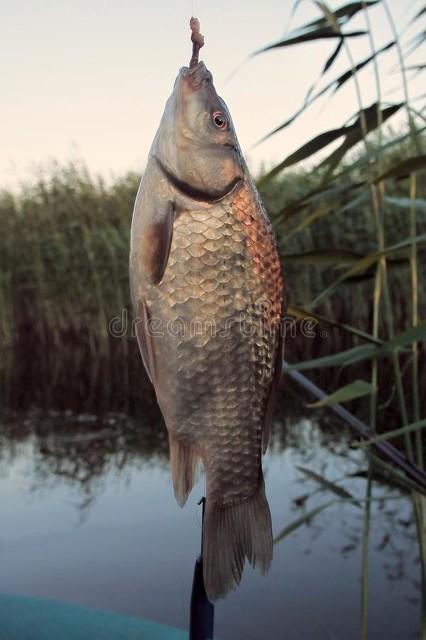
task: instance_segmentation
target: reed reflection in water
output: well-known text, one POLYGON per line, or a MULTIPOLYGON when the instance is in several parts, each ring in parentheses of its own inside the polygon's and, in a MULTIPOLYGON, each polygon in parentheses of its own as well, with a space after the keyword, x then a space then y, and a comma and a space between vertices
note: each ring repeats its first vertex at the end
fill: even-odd
MULTIPOLYGON (((175 503, 169 475, 167 435, 159 413, 152 407, 139 416, 110 412, 99 415, 34 410, 21 414, 12 411, 2 416, 0 434, 0 568, 0 590, 66 600, 146 617, 187 629, 194 561, 199 551, 201 513, 197 503, 204 491, 203 479, 193 490, 188 506, 181 511, 175 503)), ((288 395, 284 415, 277 415, 270 454, 265 457, 266 487, 271 509, 275 535, 309 510, 331 499, 336 502, 275 545, 273 567, 266 579, 247 568, 241 587, 216 606, 215 623, 217 637, 255 639, 263 637, 356 639, 359 634, 359 589, 363 510, 326 492, 300 469, 307 468, 334 480, 366 470, 365 454, 348 448, 350 438, 341 425, 332 424, 326 413, 301 419, 301 402, 288 395)), ((373 502, 370 593, 376 604, 371 609, 371 637, 397 639, 418 637, 420 600, 420 569, 411 501, 395 488, 376 483, 374 497, 383 499, 373 502)), ((365 479, 355 475, 339 484, 353 495, 363 499, 365 479)))

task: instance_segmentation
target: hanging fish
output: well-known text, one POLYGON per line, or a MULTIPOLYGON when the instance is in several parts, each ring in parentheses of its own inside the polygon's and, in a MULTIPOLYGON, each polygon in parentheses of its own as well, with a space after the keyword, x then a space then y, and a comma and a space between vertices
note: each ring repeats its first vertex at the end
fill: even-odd
POLYGON ((206 472, 207 495, 203 533, 203 560, 205 588, 212 602, 240 584, 245 558, 264 574, 269 568, 272 556, 271 516, 265 494, 261 458, 268 444, 274 400, 280 379, 282 356, 281 320, 284 312, 283 276, 273 230, 243 158, 228 109, 214 88, 211 74, 197 56, 204 42, 197 19, 191 19, 193 54, 189 67, 183 67, 179 72, 152 145, 135 204, 131 232, 130 279, 140 351, 168 429, 172 478, 176 500, 183 506, 196 479, 200 459, 206 472))

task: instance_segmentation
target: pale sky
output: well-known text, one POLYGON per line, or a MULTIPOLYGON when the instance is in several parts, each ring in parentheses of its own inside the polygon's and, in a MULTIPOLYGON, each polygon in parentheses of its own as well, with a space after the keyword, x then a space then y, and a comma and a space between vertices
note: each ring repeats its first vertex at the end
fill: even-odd
MULTIPOLYGON (((296 111, 336 42, 324 41, 284 48, 263 54, 247 62, 229 79, 230 74, 255 50, 277 40, 283 35, 293 2, 289 0, 114 0, 0 0, 0 65, 2 84, 0 103, 0 187, 15 187, 34 173, 35 168, 51 161, 83 160, 91 171, 109 178, 129 170, 142 171, 167 98, 179 67, 188 64, 191 52, 189 22, 192 9, 199 18, 207 42, 200 55, 213 74, 216 88, 230 109, 241 145, 255 172, 263 161, 268 167, 282 159, 316 134, 341 125, 358 109, 352 81, 331 101, 318 101, 289 128, 256 148, 251 148, 262 136, 296 111)), ((395 48, 378 59, 382 71, 384 99, 395 101, 402 98, 400 75, 393 68, 398 60, 395 48)), ((387 0, 401 30, 424 4, 423 0, 387 0)), ((378 5, 370 9, 377 49, 392 38, 383 8, 378 5)), ((376 99, 372 65, 360 74, 365 107, 376 99)), ((306 0, 301 3, 292 24, 292 28, 320 16, 313 3, 306 0)), ((363 60, 370 53, 368 37, 348 39, 355 61, 363 60)), ((326 77, 327 82, 349 68, 346 56, 343 52, 326 77)), ((413 97, 424 94, 424 73, 409 84, 413 97)), ((345 30, 363 28, 365 24, 362 13, 349 22, 345 30)), ((404 44, 425 25, 418 21, 403 37, 404 44)), ((407 64, 424 63, 420 49, 408 58, 407 64)), ((395 126, 402 126, 402 114, 394 119, 395 126)), ((332 0, 328 3, 334 8, 346 3, 332 0)), ((414 103, 420 108, 425 102, 414 103)))

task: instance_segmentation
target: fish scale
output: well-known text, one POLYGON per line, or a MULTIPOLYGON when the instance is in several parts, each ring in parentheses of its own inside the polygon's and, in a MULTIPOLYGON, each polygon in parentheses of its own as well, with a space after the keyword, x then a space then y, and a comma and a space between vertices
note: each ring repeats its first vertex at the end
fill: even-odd
POLYGON ((262 419, 272 378, 277 346, 275 330, 281 315, 282 276, 277 249, 270 224, 250 182, 246 181, 231 200, 219 203, 211 208, 208 216, 197 210, 180 212, 175 222, 169 260, 159 287, 149 287, 146 296, 153 316, 168 317, 172 308, 185 326, 185 336, 168 336, 164 352, 175 353, 180 363, 176 373, 170 368, 163 382, 174 395, 174 415, 165 416, 167 423, 181 439, 196 446, 208 471, 208 489, 211 495, 223 493, 222 485, 233 487, 227 490, 232 500, 249 496, 259 481, 260 457, 263 424, 262 419), (256 335, 250 340, 245 339, 234 320, 242 313, 250 328, 256 328, 256 335), (262 298, 268 301, 268 319, 257 307, 262 298), (200 321, 201 333, 192 335, 196 328, 196 321, 200 321), (208 403, 200 403, 200 396, 209 397, 208 403), (215 327, 215 335, 209 335, 209 326, 215 327), (228 335, 216 335, 225 331, 230 325, 228 335), (203 260, 207 254, 215 258, 207 261, 203 260), (194 395, 194 378, 198 386, 194 395))
POLYGON ((182 507, 195 481, 197 463, 201 459, 206 473, 207 493, 204 523, 203 566, 205 586, 209 600, 221 597, 240 582, 245 557, 262 572, 266 572, 272 559, 272 529, 268 504, 265 495, 261 459, 268 442, 272 411, 280 377, 282 353, 281 321, 284 313, 284 287, 279 257, 273 231, 241 153, 228 110, 213 88, 212 78, 202 62, 196 62, 189 68, 181 68, 154 141, 136 201, 132 224, 130 266, 132 299, 137 315, 136 331, 140 349, 169 433, 171 468, 176 499, 182 507))

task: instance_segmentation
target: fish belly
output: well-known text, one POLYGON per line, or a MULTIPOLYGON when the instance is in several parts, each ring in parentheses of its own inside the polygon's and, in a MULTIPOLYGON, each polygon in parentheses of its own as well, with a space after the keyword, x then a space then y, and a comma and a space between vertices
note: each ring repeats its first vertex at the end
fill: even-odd
POLYGON ((161 284, 148 288, 146 300, 149 309, 156 356, 156 394, 170 434, 171 445, 184 447, 181 461, 191 465, 194 461, 191 456, 201 456, 206 471, 209 499, 223 504, 245 499, 256 491, 261 481, 261 451, 266 405, 273 377, 279 336, 283 286, 279 258, 272 230, 254 187, 246 183, 233 198, 212 205, 179 212, 175 219, 169 259, 161 284))

